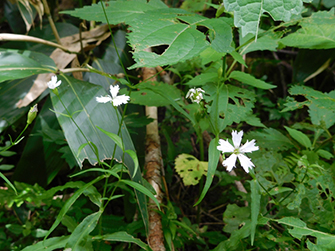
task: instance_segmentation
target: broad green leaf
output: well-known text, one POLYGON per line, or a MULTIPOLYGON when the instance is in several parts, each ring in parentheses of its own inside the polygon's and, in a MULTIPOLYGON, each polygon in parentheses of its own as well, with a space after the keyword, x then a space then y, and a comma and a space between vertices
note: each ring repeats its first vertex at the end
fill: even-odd
POLYGON ((302 102, 298 102, 291 97, 288 97, 287 101, 285 104, 286 108, 282 112, 303 108, 301 107, 305 106, 309 106, 309 112, 313 125, 322 126, 329 128, 335 123, 335 91, 331 91, 330 93, 323 93, 312 88, 305 86, 300 86, 296 85, 291 87, 289 91, 290 95, 300 95, 304 96, 307 100, 302 102))
POLYGON ((95 236, 94 239, 110 241, 121 242, 132 243, 136 244, 140 247, 147 251, 152 251, 152 249, 146 244, 139 239, 135 238, 131 235, 130 236, 127 232, 119 231, 121 232, 116 232, 112 234, 108 234, 101 236, 95 236))
POLYGON ((234 204, 228 204, 226 209, 223 215, 223 220, 225 223, 225 227, 224 225, 223 231, 227 233, 232 233, 239 229, 241 223, 248 221, 250 218, 250 208, 244 207, 239 207, 238 205, 234 204))
POLYGON ((281 43, 287 46, 294 47, 310 49, 328 49, 335 48, 335 39, 334 28, 335 22, 334 9, 328 12, 324 11, 313 12, 312 16, 303 19, 300 23, 301 28, 289 35, 280 40, 281 43))
POLYGON ((216 169, 218 164, 220 153, 217 149, 218 143, 218 137, 217 137, 213 139, 212 140, 209 145, 208 154, 209 161, 208 162, 208 169, 206 182, 204 187, 199 198, 199 199, 194 206, 198 205, 203 199, 204 198, 212 183, 216 169))
MULTIPOLYGON (((206 26, 210 31, 211 47, 220 52, 231 51, 232 33, 231 27, 227 18, 210 19, 181 9, 173 8, 168 8, 162 1, 154 0, 147 3, 144 1, 128 1, 124 2, 114 1, 109 2, 107 7, 105 7, 108 20, 112 24, 125 23, 130 25, 131 32, 128 37, 130 43, 134 50, 133 55, 136 63, 129 69, 141 67, 154 67, 158 65, 167 65, 193 58, 206 49, 209 44, 206 40, 206 35, 195 28, 198 26, 206 26), (160 55, 154 52, 149 52, 145 49, 151 47, 154 51, 157 46, 166 46, 165 51, 160 55)), ((61 12, 88 20, 92 20, 106 22, 106 18, 100 4, 86 7, 72 11, 67 11, 61 12)))
POLYGON ((247 73, 239 71, 233 71, 228 77, 239 81, 245 84, 249 85, 262 89, 269 89, 276 88, 276 86, 274 85, 269 84, 262 80, 258 79, 257 79, 253 76, 247 73))
POLYGON ((285 128, 293 139, 294 139, 302 145, 307 148, 310 148, 311 146, 311 142, 309 138, 306 135, 299 131, 285 126, 285 128))
POLYGON ((182 102, 178 102, 180 98, 180 96, 179 95, 178 99, 175 99, 171 96, 165 92, 165 88, 167 89, 169 88, 168 86, 170 85, 165 84, 166 88, 165 86, 163 90, 163 88, 157 88, 157 85, 153 84, 152 85, 148 82, 146 83, 148 83, 145 88, 145 89, 149 90, 158 95, 162 98, 160 99, 165 99, 171 105, 188 119, 193 123, 191 124, 195 124, 195 120, 180 106, 185 104, 182 102))
POLYGON ((223 85, 220 90, 217 90, 217 86, 214 84, 208 84, 202 88, 209 94, 205 96, 205 101, 208 102, 213 101, 212 105, 209 110, 210 114, 211 120, 214 126, 218 126, 217 130, 220 132, 227 126, 231 125, 233 123, 239 123, 244 120, 254 126, 263 126, 259 119, 255 117, 253 113, 254 103, 256 101, 254 93, 245 89, 231 85, 223 85))
POLYGON ((249 33, 251 33, 257 36, 261 16, 265 13, 268 13, 276 21, 289 21, 293 15, 298 15, 301 13, 303 6, 302 0, 292 0, 288 1, 284 0, 273 1, 261 0, 251 0, 247 1, 231 0, 224 0, 223 2, 227 12, 234 12, 234 22, 235 26, 241 28, 241 32, 243 37, 249 33))
POLYGON ((218 74, 215 72, 212 72, 208 73, 202 73, 196 76, 192 79, 186 83, 185 84, 185 85, 192 86, 201 86, 205 85, 205 84, 210 82, 214 82, 218 80, 218 74))
MULTIPOLYGON (((257 41, 253 40, 241 48, 240 53, 243 55, 255 51, 262 51, 267 50, 272 51, 276 51, 278 46, 278 42, 279 42, 282 35, 282 32, 271 32, 267 31, 259 34, 257 41)), ((248 40, 253 38, 253 34, 249 34, 242 38, 240 44, 243 44, 248 41, 248 40)))
POLYGON ((159 203, 155 197, 147 188, 142 185, 132 181, 128 180, 121 180, 122 182, 131 187, 139 191, 147 196, 153 200, 156 204, 159 209, 160 209, 160 207, 159 203))
POLYGON ((100 176, 98 177, 92 181, 86 184, 80 188, 67 200, 62 208, 59 213, 56 219, 46 235, 45 238, 46 239, 51 233, 59 224, 63 218, 63 217, 67 212, 73 204, 85 190, 86 189, 100 180, 104 178, 104 176, 100 176))
POLYGON ((251 245, 253 245, 256 231, 256 229, 258 222, 258 218, 260 211, 260 202, 261 198, 260 187, 256 178, 250 181, 251 191, 251 245))
POLYGON ((203 161, 199 161, 198 159, 191 155, 187 154, 180 154, 175 160, 175 168, 177 172, 183 180, 184 185, 186 186, 191 185, 197 185, 201 179, 202 175, 206 175, 208 167, 208 163, 203 161))
POLYGON ((63 236, 61 237, 56 237, 50 238, 27 247, 21 250, 24 251, 51 251, 64 248, 69 238, 69 236, 63 236))
POLYGON ((47 56, 41 53, 30 51, 4 50, 0 50, 0 83, 7 80, 15 79, 19 79, 43 73, 47 73, 54 72, 56 68, 54 61, 47 56))
MULTIPOLYGON (((156 10, 162 8, 167 8, 167 6, 160 1, 152 1, 148 2, 144 0, 138 0, 136 1, 112 1, 108 2, 108 6, 105 6, 105 10, 110 24, 127 23, 132 22, 139 14, 143 14, 148 11, 152 10, 156 10)), ((61 13, 70 15, 86 20, 91 20, 103 22, 107 22, 102 9, 100 2, 99 4, 93 4, 90 6, 84 6, 83 8, 72 10, 62 11, 61 13)))
POLYGON ((317 239, 316 243, 319 248, 324 248, 327 250, 334 250, 335 248, 335 235, 330 234, 319 230, 315 230, 307 227, 305 222, 297 218, 291 217, 284 217, 284 218, 277 220, 272 220, 277 222, 288 226, 293 227, 293 228, 288 230, 290 234, 294 237, 299 239, 300 241, 303 236, 312 236, 316 238, 318 238, 317 239))
POLYGON ((71 248, 72 251, 81 251, 83 246, 83 241, 85 245, 86 243, 85 238, 94 230, 102 213, 102 210, 87 216, 83 220, 76 228, 70 236, 66 245, 66 247, 71 248))
POLYGON ((257 145, 261 147, 261 148, 265 148, 271 150, 279 151, 280 150, 286 150, 291 148, 295 146, 294 145, 289 138, 284 135, 278 131, 272 128, 267 128, 260 131, 253 131, 247 134, 247 139, 252 140, 252 139, 256 139, 257 145))
MULTIPOLYGON (((131 99, 131 103, 149 106, 165 106, 170 104, 170 101, 168 99, 164 98, 158 93, 156 91, 164 90, 164 95, 168 96, 172 99, 176 101, 181 100, 181 94, 179 89, 172 85, 169 85, 165 83, 161 82, 152 82, 146 81, 142 83, 140 83, 137 87, 138 91, 132 91, 130 95, 131 99)), ((126 94, 126 90, 121 90, 120 93, 122 94, 126 94)))

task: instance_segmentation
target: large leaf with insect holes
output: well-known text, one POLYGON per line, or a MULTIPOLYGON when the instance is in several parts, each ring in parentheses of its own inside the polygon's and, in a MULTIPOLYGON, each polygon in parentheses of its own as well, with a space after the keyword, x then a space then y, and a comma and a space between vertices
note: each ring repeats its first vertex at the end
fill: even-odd
POLYGON ((285 104, 286 108, 281 112, 284 112, 299 109, 305 106, 309 107, 308 111, 311 117, 311 121, 313 124, 318 126, 323 125, 328 128, 335 124, 335 90, 328 93, 323 93, 312 88, 304 86, 295 85, 289 89, 289 93, 294 96, 303 96, 307 99, 301 102, 297 101, 292 97, 288 97, 285 104))
POLYGON ((293 15, 299 15, 303 8, 303 0, 278 0, 274 1, 270 0, 250 0, 246 1, 234 0, 224 0, 223 2, 225 7, 228 12, 234 12, 234 23, 236 27, 240 27, 243 37, 249 33, 251 33, 257 36, 258 31, 261 17, 264 13, 268 13, 276 21, 289 21, 293 15))
MULTIPOLYGON (((97 96, 104 96, 107 94, 102 87, 70 77, 64 75, 60 77, 62 84, 58 87, 59 97, 51 91, 51 98, 59 122, 64 132, 65 137, 73 154, 81 167, 83 162, 86 158, 94 166, 99 161, 113 158, 119 161, 123 161, 128 168, 130 175, 134 181, 142 185, 142 178, 140 170, 135 173, 135 166, 132 157, 125 152, 123 160, 123 152, 115 143, 111 138, 106 136, 98 127, 104 130, 118 135, 119 127, 119 122, 122 116, 117 109, 115 109, 111 103, 99 103, 95 100, 97 96), (87 145, 83 149, 83 143, 87 145), (78 154, 78 149, 82 149, 79 153, 78 154), (87 144, 88 142, 92 142, 92 144, 87 144), (71 115, 72 119, 68 116, 71 115)), ((122 138, 125 150, 131 150, 136 151, 129 134, 123 123, 119 136, 122 138)), ((138 198, 139 206, 146 226, 148 218, 145 195, 136 191, 135 192, 138 198)))
POLYGON ((210 45, 218 52, 229 52, 233 50, 231 46, 232 40, 231 18, 218 18, 213 20, 185 10, 174 8, 169 8, 159 0, 152 0, 147 3, 144 1, 117 1, 109 2, 104 5, 96 4, 72 11, 65 11, 61 13, 69 14, 84 19, 106 22, 106 17, 103 8, 105 9, 109 24, 117 24, 123 22, 130 25, 129 28, 132 32, 128 36, 129 42, 134 49, 133 56, 136 63, 129 69, 140 67, 154 67, 158 65, 167 65, 190 59, 198 55, 210 45), (197 29, 198 26, 203 26, 209 30, 208 35, 210 43, 206 40, 206 34, 197 29), (155 52, 157 46, 165 50, 160 54, 155 52), (152 48, 154 52, 147 51, 147 48, 152 48))
POLYGON ((301 28, 295 32, 283 38, 280 42, 287 46, 294 47, 310 49, 330 49, 335 48, 335 35, 334 30, 335 22, 334 9, 328 12, 324 11, 313 13, 311 17, 304 18, 300 23, 301 28))
POLYGON ((191 155, 187 154, 180 154, 175 160, 175 168, 177 172, 183 180, 183 182, 185 186, 190 185, 197 185, 201 179, 202 175, 206 175, 208 167, 208 162, 200 161, 198 159, 191 155))
POLYGON ((27 51, 10 50, 6 50, 0 49, 0 83, 7 80, 15 79, 19 79, 42 73, 46 73, 53 72, 56 68, 54 61, 47 56, 41 53, 25 50, 27 51))

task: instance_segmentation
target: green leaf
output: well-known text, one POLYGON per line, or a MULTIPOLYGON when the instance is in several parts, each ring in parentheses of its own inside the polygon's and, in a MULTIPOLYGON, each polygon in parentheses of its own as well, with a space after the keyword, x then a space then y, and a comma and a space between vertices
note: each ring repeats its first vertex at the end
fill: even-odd
POLYGON ((303 9, 302 0, 293 0, 289 1, 281 0, 276 1, 254 0, 245 1, 233 0, 223 0, 227 12, 234 12, 234 22, 235 26, 241 28, 241 32, 243 37, 249 33, 251 33, 257 36, 260 20, 263 13, 269 13, 272 18, 276 21, 280 21, 282 20, 286 22, 290 20, 293 15, 299 15, 303 9))
POLYGON ((132 159, 134 163, 134 174, 136 174, 138 170, 139 164, 138 158, 136 153, 135 152, 135 151, 129 149, 129 150, 124 151, 132 158, 132 159))
POLYGON ((71 178, 85 173, 95 171, 102 172, 110 174, 119 179, 120 178, 118 174, 113 170, 106 169, 100 168, 89 168, 91 169, 87 169, 74 174, 70 176, 71 178))
POLYGON ((36 243, 21 250, 23 251, 51 251, 64 248, 68 240, 69 236, 64 236, 60 237, 55 237, 47 239, 43 241, 38 242, 36 243))
POLYGON ((0 177, 14 190, 17 195, 17 191, 15 187, 7 178, 7 177, 0 172, 0 177))
POLYGON ((289 91, 290 95, 300 95, 304 96, 307 100, 302 102, 295 101, 292 97, 288 97, 287 101, 285 104, 286 108, 282 112, 293 110, 301 108, 305 105, 309 107, 309 112, 313 125, 321 126, 320 125, 324 126, 325 125, 328 130, 331 126, 335 124, 335 91, 331 91, 330 93, 323 93, 312 88, 304 86, 294 85, 296 86, 291 87, 289 91))
POLYGON ((261 198, 260 187, 256 178, 251 181, 250 180, 251 190, 251 245, 253 245, 256 231, 256 229, 258 222, 258 218, 260 210, 260 202, 261 198))
POLYGON ((97 182, 104 178, 104 176, 100 176, 98 177, 92 181, 86 184, 80 188, 67 200, 62 208, 59 213, 56 219, 46 235, 45 238, 46 239, 51 233, 59 224, 63 218, 63 217, 67 212, 73 204, 86 189, 97 182))
POLYGON ((81 251, 83 246, 85 246, 86 243, 85 239, 94 229, 95 228, 102 213, 102 210, 87 216, 83 220, 76 228, 70 236, 67 243, 66 247, 71 248, 72 251, 81 251))
POLYGON ((301 28, 295 32, 287 36, 280 40, 281 43, 287 46, 294 47, 310 49, 330 49, 335 48, 335 39, 334 28, 335 22, 334 9, 328 12, 324 11, 313 12, 312 16, 303 19, 300 23, 301 28))
POLYGON ((208 167, 208 163, 203 161, 199 161, 198 159, 191 155, 187 154, 180 154, 175 160, 175 168, 177 172, 183 180, 183 182, 185 186, 192 185, 197 185, 199 182, 202 176, 206 174, 207 172, 208 167))
MULTIPOLYGON (((131 99, 131 103, 149 106, 166 106, 170 104, 170 100, 163 98, 159 92, 160 90, 164 90, 164 94, 174 100, 181 100, 181 95, 180 91, 177 87, 161 82, 152 82, 146 81, 137 85, 138 91, 132 91, 130 95, 131 99)), ((121 94, 126 94, 126 89, 120 91, 121 94)))
POLYGON ((321 149, 320 148, 317 152, 318 155, 328 160, 332 159, 333 157, 334 159, 334 155, 331 153, 325 150, 321 149))
MULTIPOLYGON (((127 2, 112 1, 108 3, 108 7, 105 7, 109 23, 113 24, 124 23, 129 24, 132 32, 128 36, 129 42, 134 49, 133 56, 136 62, 130 69, 141 67, 154 67, 158 65, 169 65, 195 57, 205 49, 208 45, 205 34, 196 29, 197 25, 201 25, 202 21, 204 26, 210 26, 210 29, 215 29, 212 38, 213 47, 218 50, 231 50, 230 46, 232 39, 232 35, 231 26, 229 29, 223 18, 212 21, 199 15, 181 9, 169 8, 161 1, 155 0, 147 3, 144 1, 125 1, 127 2), (167 47, 163 53, 159 55, 154 52, 148 52, 146 49, 150 47, 154 49, 158 46, 163 45, 167 47)), ((106 22, 105 16, 100 4, 86 7, 72 11, 67 11, 61 12, 68 14, 87 20, 92 20, 106 22)))
POLYGON ((306 227, 306 223, 301 220, 297 218, 291 217, 284 217, 284 218, 277 220, 273 220, 275 221, 282 224, 289 226, 294 228, 288 230, 291 235, 295 238, 299 239, 300 241, 303 236, 312 236, 316 238, 317 238, 316 245, 317 243, 318 248, 323 248, 322 250, 326 249, 327 250, 334 250, 335 248, 335 235, 334 235, 320 231, 321 230, 316 230, 306 227))
POLYGON ((291 148, 295 146, 294 145, 289 138, 284 135, 275 129, 271 128, 266 128, 261 131, 257 132, 258 131, 253 131, 247 134, 247 139, 251 140, 256 138, 257 144, 259 147, 264 148, 271 150, 279 151, 280 150, 286 150, 291 148))
POLYGON ((113 140, 116 144, 118 146, 123 150, 121 151, 124 151, 124 147, 122 139, 118 135, 107 131, 103 129, 98 126, 97 127, 97 128, 113 140))
MULTIPOLYGON (((98 149, 100 160, 114 158, 122 161, 123 153, 121 148, 117 147, 113 157, 115 142, 97 129, 98 126, 106 131, 117 134, 119 129, 118 118, 122 117, 115 108, 109 103, 103 104, 96 102, 95 97, 102 95, 107 95, 101 86, 98 86, 63 75, 61 78, 62 84, 58 87, 59 97, 52 92, 51 96, 58 120, 64 132, 66 139, 73 154, 76 158, 78 164, 81 166, 86 157, 93 166, 97 161, 97 157, 90 147, 85 147, 81 152, 79 156, 76 156, 77 151, 81 145, 90 142, 94 143, 98 149), (61 116, 60 113, 73 114, 73 120, 68 117, 61 116), (80 124, 80 129, 76 126, 80 124)), ((148 215, 146 197, 141 193, 135 190, 135 193, 138 200, 139 207, 146 230, 148 226, 148 215)), ((129 155, 125 155, 123 161, 129 169, 130 175, 133 181, 142 184, 142 177, 139 169, 135 174, 135 169, 133 160, 129 155)), ((129 150, 135 150, 134 146, 126 128, 123 124, 121 130, 124 149, 129 150)))
POLYGON ((120 180, 127 185, 128 185, 144 194, 153 200, 156 204, 159 209, 160 209, 160 207, 159 203, 155 197, 147 188, 142 185, 132 181, 128 180, 120 180))
POLYGON ((19 79, 42 73, 47 73, 54 72, 56 68, 54 61, 47 56, 41 53, 29 51, 6 50, 0 49, 0 83, 6 80, 19 79))
POLYGON ((307 148, 310 148, 311 146, 311 142, 309 138, 306 135, 299 131, 285 126, 285 128, 293 139, 294 139, 302 145, 307 148))
POLYGON ((257 79, 253 76, 244 72, 238 71, 233 71, 228 77, 239 81, 245 84, 249 85, 262 89, 269 89, 276 88, 276 86, 274 85, 269 84, 262 80, 258 79, 257 79))
POLYGON ((137 244, 137 245, 145 250, 150 251, 152 251, 152 249, 146 244, 139 239, 135 238, 127 233, 123 231, 119 231, 121 232, 116 232, 112 234, 108 234, 101 236, 95 236, 94 239, 119 242, 132 243, 137 244))
MULTIPOLYGON (((273 32, 267 31, 259 34, 257 41, 253 40, 241 48, 240 53, 243 55, 255 51, 263 51, 267 50, 272 51, 276 51, 278 46, 278 42, 279 42, 282 35, 282 32, 273 32)), ((242 38, 240 44, 243 44, 254 37, 253 36, 252 34, 249 34, 242 38)))
POLYGON ((198 201, 196 203, 194 206, 198 205, 203 199, 205 196, 210 187, 214 177, 215 171, 216 171, 219 159, 220 153, 217 149, 219 138, 217 137, 213 139, 212 140, 209 145, 208 156, 209 160, 208 163, 208 169, 206 182, 198 201))
POLYGON ((215 72, 212 72, 208 73, 202 73, 196 76, 192 79, 186 83, 185 84, 185 85, 192 86, 202 86, 206 84, 207 83, 212 82, 216 82, 218 79, 218 74, 215 72))

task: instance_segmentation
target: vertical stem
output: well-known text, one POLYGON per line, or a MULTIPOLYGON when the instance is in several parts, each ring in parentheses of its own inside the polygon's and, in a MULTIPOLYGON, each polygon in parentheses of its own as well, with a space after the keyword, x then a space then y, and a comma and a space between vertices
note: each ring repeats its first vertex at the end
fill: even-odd
POLYGON ((44 7, 46 15, 47 15, 48 19, 49 22, 55 37, 57 41, 57 43, 61 45, 61 41, 57 30, 52 18, 51 13, 50 15, 50 10, 48 5, 47 0, 42 0, 43 2, 44 7))

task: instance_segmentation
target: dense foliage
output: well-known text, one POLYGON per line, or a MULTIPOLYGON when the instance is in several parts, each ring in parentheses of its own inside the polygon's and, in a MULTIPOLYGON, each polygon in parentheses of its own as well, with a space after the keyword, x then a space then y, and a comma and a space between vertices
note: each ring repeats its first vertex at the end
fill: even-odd
POLYGON ((75 1, 5 0, 0 8, 3 17, 0 22, 0 175, 2 184, 0 188, 0 250, 152 250, 156 250, 148 240, 151 227, 148 201, 152 202, 160 216, 165 250, 335 250, 335 167, 334 163, 335 85, 335 3, 331 0, 268 1, 264 0, 187 0, 183 1, 139 0, 99 2, 75 1), (161 204, 156 188, 144 178, 150 175, 143 169, 147 159, 145 145, 146 126, 155 120, 144 112, 149 107, 158 107, 158 123, 164 169, 162 173, 164 197, 161 204), (149 79, 141 79, 141 69, 155 68, 158 72, 149 79))

